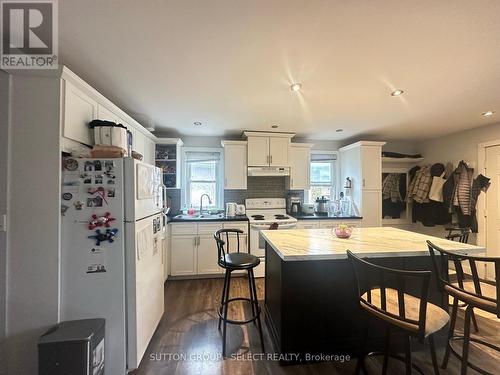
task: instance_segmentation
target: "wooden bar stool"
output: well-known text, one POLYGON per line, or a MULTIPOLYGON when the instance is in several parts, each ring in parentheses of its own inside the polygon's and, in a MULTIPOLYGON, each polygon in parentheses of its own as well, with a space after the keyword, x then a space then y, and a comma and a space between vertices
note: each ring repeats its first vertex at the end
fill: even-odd
POLYGON ((218 313, 219 317, 219 331, 221 327, 223 321, 223 345, 222 352, 224 357, 226 357, 226 343, 227 323, 232 324, 241 325, 256 321, 258 326, 261 343, 262 352, 265 352, 261 321, 260 318, 261 309, 258 302, 257 291, 253 269, 260 264, 260 259, 249 253, 240 252, 240 234, 245 233, 241 230, 237 229, 222 229, 215 232, 214 237, 217 245, 218 253, 218 265, 225 270, 224 284, 222 294, 221 301, 218 313), (231 273, 236 270, 246 270, 248 275, 250 298, 239 297, 235 298, 229 298, 231 273), (246 320, 232 320, 227 317, 229 304, 235 301, 247 301, 251 304, 252 312, 252 316, 246 320), (232 252, 230 248, 231 238, 236 237, 236 251, 232 252))
MULTIPOLYGON (((452 241, 457 241, 463 243, 468 243, 469 236, 472 232, 471 228, 463 227, 465 228, 455 227, 447 227, 448 233, 445 238, 452 241)), ((476 332, 479 332, 479 327, 474 313, 473 312, 471 317, 474 328, 476 332)), ((456 275, 456 271, 450 267, 449 272, 450 275, 456 275)), ((457 306, 460 307, 466 307, 466 303, 462 303, 457 306)), ((449 306, 453 308, 453 304, 449 306)))
POLYGON ((412 368, 421 374, 425 374, 419 367, 412 363, 411 350, 411 337, 415 337, 421 342, 428 338, 433 366, 435 375, 439 374, 438 364, 435 349, 433 334, 443 328, 449 322, 449 316, 446 311, 427 301, 431 271, 410 271, 393 269, 373 264, 354 255, 351 251, 346 251, 353 267, 357 283, 359 303, 360 307, 370 315, 386 323, 386 338, 384 352, 372 352, 363 357, 359 358, 356 369, 358 374, 362 367, 365 373, 364 360, 366 356, 384 355, 382 374, 387 374, 389 357, 405 362, 407 375, 411 374, 412 368), (405 357, 389 353, 391 333, 394 329, 403 332, 405 336, 405 357), (410 286, 419 290, 417 297, 406 292, 410 286))
POLYGON ((473 231, 469 228, 463 228, 462 228, 449 227, 444 229, 448 230, 448 234, 445 237, 446 239, 463 243, 468 243, 469 236, 472 232, 473 231))
POLYGON ((469 348, 470 342, 475 342, 500 352, 500 347, 494 345, 483 340, 470 337, 470 326, 475 308, 491 313, 500 318, 500 305, 499 301, 500 291, 500 286, 496 280, 500 272, 500 257, 482 257, 451 253, 427 241, 433 265, 441 290, 454 298, 447 345, 442 367, 447 368, 450 352, 462 361, 461 374, 466 375, 468 366, 482 374, 492 375, 489 372, 468 361, 469 348), (477 267, 477 262, 492 264, 495 270, 495 281, 491 283, 479 278, 477 267), (458 309, 458 301, 464 302, 466 306, 463 336, 454 336, 454 330, 458 309), (449 262, 453 262, 457 276, 457 282, 451 282, 447 271, 449 262), (452 348, 451 342, 463 339, 463 347, 461 356, 452 348), (471 274, 467 276, 464 272, 465 267, 470 269, 471 274))

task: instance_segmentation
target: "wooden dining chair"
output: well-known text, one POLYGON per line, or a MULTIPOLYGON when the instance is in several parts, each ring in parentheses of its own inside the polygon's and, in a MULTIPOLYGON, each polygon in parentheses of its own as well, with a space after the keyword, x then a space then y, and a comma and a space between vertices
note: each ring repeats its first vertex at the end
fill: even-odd
POLYGON ((500 257, 483 257, 452 253, 437 246, 430 241, 427 242, 435 274, 438 279, 440 289, 454 299, 446 349, 442 367, 446 369, 451 352, 462 361, 461 374, 466 375, 468 366, 482 374, 491 374, 468 360, 470 342, 476 342, 496 351, 500 352, 500 347, 479 339, 470 337, 470 326, 474 309, 479 309, 493 314, 500 318, 500 305, 499 301, 500 287, 496 279, 500 273, 500 257), (458 311, 459 300, 466 304, 464 328, 464 336, 453 335, 458 311), (480 278, 478 271, 478 262, 492 264, 495 271, 495 282, 489 282, 480 278), (454 350, 451 343, 458 340, 463 340, 463 348, 461 356, 454 350), (447 270, 451 261, 456 271, 456 280, 450 280, 447 270), (470 275, 464 272, 469 269, 470 275))
MULTIPOLYGON (((350 251, 346 251, 353 267, 357 286, 359 305, 363 310, 371 316, 382 321, 386 324, 386 337, 384 353, 372 352, 365 355, 365 357, 384 354, 382 374, 387 374, 389 357, 405 362, 407 375, 411 374, 413 368, 421 374, 425 374, 419 367, 412 363, 411 350, 411 337, 415 337, 421 342, 428 338, 433 367, 435 375, 439 374, 439 368, 437 360, 433 335, 445 326, 449 320, 449 314, 439 307, 428 302, 429 285, 432 271, 411 271, 394 269, 376 265, 358 257, 350 251), (391 330, 398 330, 404 333, 405 357, 389 353, 391 330), (408 290, 410 286, 414 290, 418 290, 417 295, 412 295, 408 290)), ((358 361, 356 369, 357 374, 364 366, 364 357, 361 357, 358 361)))

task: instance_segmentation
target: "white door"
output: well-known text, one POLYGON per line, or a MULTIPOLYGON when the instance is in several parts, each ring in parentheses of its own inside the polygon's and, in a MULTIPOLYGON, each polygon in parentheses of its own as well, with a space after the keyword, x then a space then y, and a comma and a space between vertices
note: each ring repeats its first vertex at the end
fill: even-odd
POLYGON ((363 227, 378 227, 382 226, 381 209, 382 211, 382 194, 381 190, 370 190, 362 189, 362 206, 361 215, 363 218, 361 223, 363 227))
POLYGON ((202 235, 198 237, 197 260, 197 271, 199 275, 206 274, 213 274, 222 273, 222 268, 218 265, 217 261, 218 257, 218 252, 215 240, 213 235, 202 235))
POLYGON ((74 86, 69 82, 65 81, 64 115, 63 136, 70 139, 89 145, 93 145, 93 137, 91 136, 91 132, 88 126, 88 123, 97 118, 97 102, 74 86))
MULTIPOLYGON (((495 146, 486 148, 486 176, 490 178, 490 182, 491 184, 486 194, 486 210, 487 214, 486 237, 487 256, 500 256, 500 186, 500 146, 495 146)), ((489 277, 494 275, 494 270, 492 268, 487 271, 489 277)))
POLYGON ((191 275, 195 275, 197 271, 196 261, 197 235, 175 235, 171 237, 171 252, 170 267, 172 276, 191 275))
POLYGON ((382 172, 381 155, 381 146, 361 146, 362 180, 362 189, 381 189, 381 176, 382 172))
POLYGON ((270 154, 270 166, 288 166, 289 164, 288 160, 289 138, 271 137, 269 142, 270 154))
POLYGON ((163 203, 161 185, 161 170, 149 164, 143 163, 131 158, 124 158, 125 168, 124 167, 125 180, 125 191, 126 221, 134 221, 159 213, 162 209, 163 203))
POLYGON ((290 165, 291 169, 290 182, 290 189, 295 190, 309 190, 310 186, 310 149, 306 147, 290 147, 290 165))
POLYGON ((224 150, 224 172, 225 176, 224 185, 224 189, 247 189, 247 147, 244 145, 225 145, 224 150))
POLYGON ((128 363, 129 369, 137 368, 164 312, 164 304, 162 248, 162 215, 157 215, 137 222, 127 224, 127 230, 135 230, 135 248, 127 247, 127 252, 134 252, 128 255, 127 275, 128 311, 128 321, 129 327, 128 346, 129 350, 128 363))
POLYGON ((248 137, 248 145, 247 143, 248 151, 248 166, 269 166, 269 137, 248 137))

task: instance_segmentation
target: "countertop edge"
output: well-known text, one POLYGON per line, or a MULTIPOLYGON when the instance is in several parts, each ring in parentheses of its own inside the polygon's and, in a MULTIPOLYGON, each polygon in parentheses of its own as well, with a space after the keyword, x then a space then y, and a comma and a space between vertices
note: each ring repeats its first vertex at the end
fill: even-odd
POLYGON ((361 216, 337 216, 317 215, 319 216, 311 215, 300 215, 288 214, 291 216, 297 219, 298 220, 337 220, 339 221, 344 220, 348 221, 349 220, 361 220, 364 218, 361 216))
POLYGON ((213 218, 200 219, 196 218, 188 219, 181 219, 169 218, 168 223, 196 223, 201 222, 199 223, 221 222, 233 222, 240 221, 249 222, 249 218, 245 215, 240 216, 242 217, 226 217, 213 219, 213 218))
MULTIPOLYGON (((308 255, 284 256, 282 252, 278 249, 275 246, 267 237, 265 232, 261 231, 260 234, 277 254, 283 261, 304 261, 327 260, 332 260, 347 259, 347 253, 343 254, 330 254, 308 255)), ((429 255, 428 250, 421 250, 417 251, 413 250, 397 250, 399 251, 381 252, 375 253, 363 252, 365 253, 353 252, 363 258, 366 257, 378 258, 391 257, 400 257, 423 256, 429 255)), ((486 251, 486 247, 475 245, 477 249, 457 250, 450 250, 448 251, 470 255, 482 254, 486 251)))

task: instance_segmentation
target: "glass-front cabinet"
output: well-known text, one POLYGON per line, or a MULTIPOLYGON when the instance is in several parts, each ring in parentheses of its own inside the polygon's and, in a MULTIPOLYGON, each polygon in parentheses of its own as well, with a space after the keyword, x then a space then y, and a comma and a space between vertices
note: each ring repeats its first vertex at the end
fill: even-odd
POLYGON ((155 154, 155 165, 163 170, 163 183, 167 189, 173 189, 180 188, 180 148, 183 144, 181 139, 176 138, 158 138, 156 143, 155 154))

